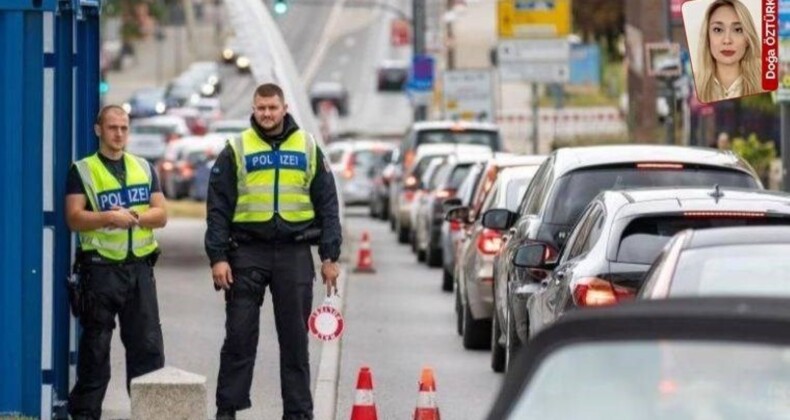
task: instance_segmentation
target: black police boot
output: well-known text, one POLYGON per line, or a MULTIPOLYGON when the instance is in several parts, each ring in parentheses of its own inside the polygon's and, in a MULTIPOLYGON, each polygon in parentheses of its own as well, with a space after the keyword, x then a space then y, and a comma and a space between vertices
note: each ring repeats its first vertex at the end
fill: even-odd
POLYGON ((226 410, 218 409, 217 412, 216 416, 216 420, 234 420, 236 419, 236 415, 234 410, 226 410))

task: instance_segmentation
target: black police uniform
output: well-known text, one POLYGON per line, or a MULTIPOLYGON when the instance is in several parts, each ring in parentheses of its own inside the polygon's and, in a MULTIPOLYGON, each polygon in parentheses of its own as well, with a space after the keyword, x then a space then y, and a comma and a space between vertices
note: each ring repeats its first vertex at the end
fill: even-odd
MULTIPOLYGON (((77 363, 77 381, 69 396, 68 413, 75 419, 100 419, 102 403, 111 377, 110 354, 111 341, 117 315, 120 322, 121 336, 126 352, 126 375, 127 393, 132 379, 164 367, 164 352, 153 268, 158 252, 144 258, 135 257, 131 251, 131 229, 129 235, 130 250, 126 259, 121 262, 108 260, 94 251, 78 253, 77 262, 80 267, 82 293, 85 307, 78 318, 83 329, 79 343, 79 355, 77 363)), ((120 183, 125 184, 126 174, 124 160, 112 160, 100 154, 99 158, 120 183)), ((68 175, 67 194, 87 194, 74 164, 68 175)), ((156 173, 152 167, 151 193, 161 191, 156 173)), ((87 209, 92 210, 89 200, 87 209)))
MULTIPOLYGON (((259 334, 259 315, 266 287, 271 288, 280 352, 281 391, 284 409, 283 419, 312 419, 313 404, 310 389, 310 372, 308 352, 307 322, 311 308, 313 282, 315 274, 309 243, 298 239, 307 231, 320 227, 319 252, 321 260, 338 261, 342 239, 334 179, 319 148, 316 154, 316 171, 310 187, 310 195, 315 213, 315 220, 299 223, 286 222, 276 213, 271 221, 232 223, 238 194, 236 160, 229 144, 218 157, 211 173, 207 200, 208 226, 205 238, 205 246, 212 265, 223 260, 230 263, 234 282, 226 293, 226 337, 221 351, 216 400, 218 414, 230 413, 251 407, 250 390, 259 334)), ((257 134, 275 150, 299 128, 288 113, 284 120, 284 130, 279 136, 269 137, 251 116, 250 123, 257 134)))

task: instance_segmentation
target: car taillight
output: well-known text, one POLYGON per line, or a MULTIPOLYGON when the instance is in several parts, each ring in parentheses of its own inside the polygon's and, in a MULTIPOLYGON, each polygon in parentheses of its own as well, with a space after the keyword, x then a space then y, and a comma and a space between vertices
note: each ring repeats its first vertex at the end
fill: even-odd
POLYGON ((194 175, 194 171, 191 164, 187 162, 183 162, 179 164, 179 170, 183 178, 190 178, 194 175))
POLYGON ((404 172, 410 170, 412 166, 415 156, 415 155, 414 151, 410 150, 404 154, 404 172))
POLYGON ((443 199, 447 198, 451 198, 455 196, 455 190, 449 189, 444 189, 442 190, 437 190, 436 195, 437 198, 441 198, 443 199))
POLYGON ((172 171, 175 167, 172 161, 165 161, 162 165, 162 170, 166 172, 172 171))
POLYGON ((343 176, 345 179, 349 179, 353 178, 354 174, 355 162, 355 158, 353 154, 349 157, 349 158, 346 164, 346 166, 343 172, 343 176))
POLYGON ((412 189, 417 186, 417 180, 415 176, 411 175, 404 180, 404 186, 407 188, 412 189))
POLYGON ((617 303, 633 299, 635 295, 635 291, 629 288, 615 285, 608 281, 597 277, 583 278, 579 280, 573 291, 573 295, 576 305, 581 307, 613 305, 617 303))
POLYGON ((765 212, 737 211, 687 211, 682 214, 686 217, 717 218, 761 218, 766 217, 765 212))
POLYGON ((636 166, 637 169, 658 170, 665 170, 669 169, 674 170, 680 170, 684 169, 684 165, 679 163, 654 162, 644 162, 642 163, 637 163, 636 166))
POLYGON ((410 202, 413 201, 415 195, 415 191, 413 190, 404 190, 404 198, 406 202, 410 202))
POLYGON ((500 232, 486 228, 483 230, 478 238, 477 243, 478 250, 482 253, 488 255, 492 255, 496 254, 500 250, 502 243, 502 236, 500 232))
POLYGON ((462 226, 462 224, 460 221, 456 220, 451 220, 449 223, 449 227, 452 232, 456 232, 461 230, 462 226))

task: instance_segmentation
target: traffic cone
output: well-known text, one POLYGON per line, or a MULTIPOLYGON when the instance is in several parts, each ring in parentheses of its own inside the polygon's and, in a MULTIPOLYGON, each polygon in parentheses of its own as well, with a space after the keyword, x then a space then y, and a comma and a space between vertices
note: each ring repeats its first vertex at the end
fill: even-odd
POLYGON ((355 402, 352 409, 351 420, 377 420, 377 416, 373 393, 372 376, 369 368, 365 366, 360 368, 356 389, 355 402))
POLYGON ((419 392, 414 416, 414 420, 440 420, 440 416, 436 401, 436 390, 433 369, 429 367, 425 367, 422 371, 419 386, 419 392))
POLYGON ((358 257, 356 266, 353 271, 356 273, 375 273, 375 269, 373 268, 372 257, 370 246, 370 241, 368 232, 364 231, 362 235, 361 241, 358 252, 358 257))

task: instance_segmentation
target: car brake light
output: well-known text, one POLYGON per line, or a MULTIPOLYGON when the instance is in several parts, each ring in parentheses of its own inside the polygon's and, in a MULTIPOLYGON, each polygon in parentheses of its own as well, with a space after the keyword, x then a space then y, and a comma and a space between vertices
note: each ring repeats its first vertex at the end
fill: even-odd
POLYGON ((500 250, 502 243, 502 236, 500 232, 486 228, 483 230, 478 238, 477 243, 478 250, 482 253, 488 255, 492 255, 496 254, 500 250))
POLYGON ((448 189, 444 189, 442 190, 438 190, 436 193, 436 197, 439 198, 450 198, 454 196, 456 191, 448 189))
POLYGON ((414 198, 415 194, 415 191, 411 190, 405 190, 404 193, 404 198, 406 202, 412 202, 414 198))
POLYGON ((686 217, 719 218, 759 218, 766 217, 765 212, 731 211, 689 211, 682 214, 686 217))
POLYGON ((349 158, 346 164, 346 166, 343 172, 343 176, 345 179, 349 179, 353 178, 354 174, 355 160, 355 156, 352 154, 349 158))
POLYGON ((174 169, 174 165, 173 162, 169 161, 165 161, 162 165, 162 170, 166 172, 172 171, 174 169))
POLYGON ((179 166, 179 170, 183 178, 190 178, 194 175, 194 171, 190 163, 186 162, 182 162, 179 166))
POLYGON ((684 165, 677 163, 665 163, 651 162, 649 163, 637 163, 636 166, 637 169, 648 169, 646 170, 655 169, 669 169, 680 170, 684 169, 684 165))
POLYGON ((632 289, 612 284, 611 282, 597 277, 581 278, 573 290, 573 295, 576 305, 581 307, 596 306, 606 306, 633 299, 635 293, 632 289))
POLYGON ((405 187, 410 188, 410 189, 416 187, 417 183, 417 180, 415 176, 411 175, 404 180, 404 183, 405 187))
POLYGON ((451 220, 449 223, 450 230, 454 232, 460 231, 462 226, 462 224, 460 221, 456 220, 451 220))
POLYGON ((410 150, 404 154, 404 169, 407 170, 411 169, 415 155, 414 151, 410 150))

